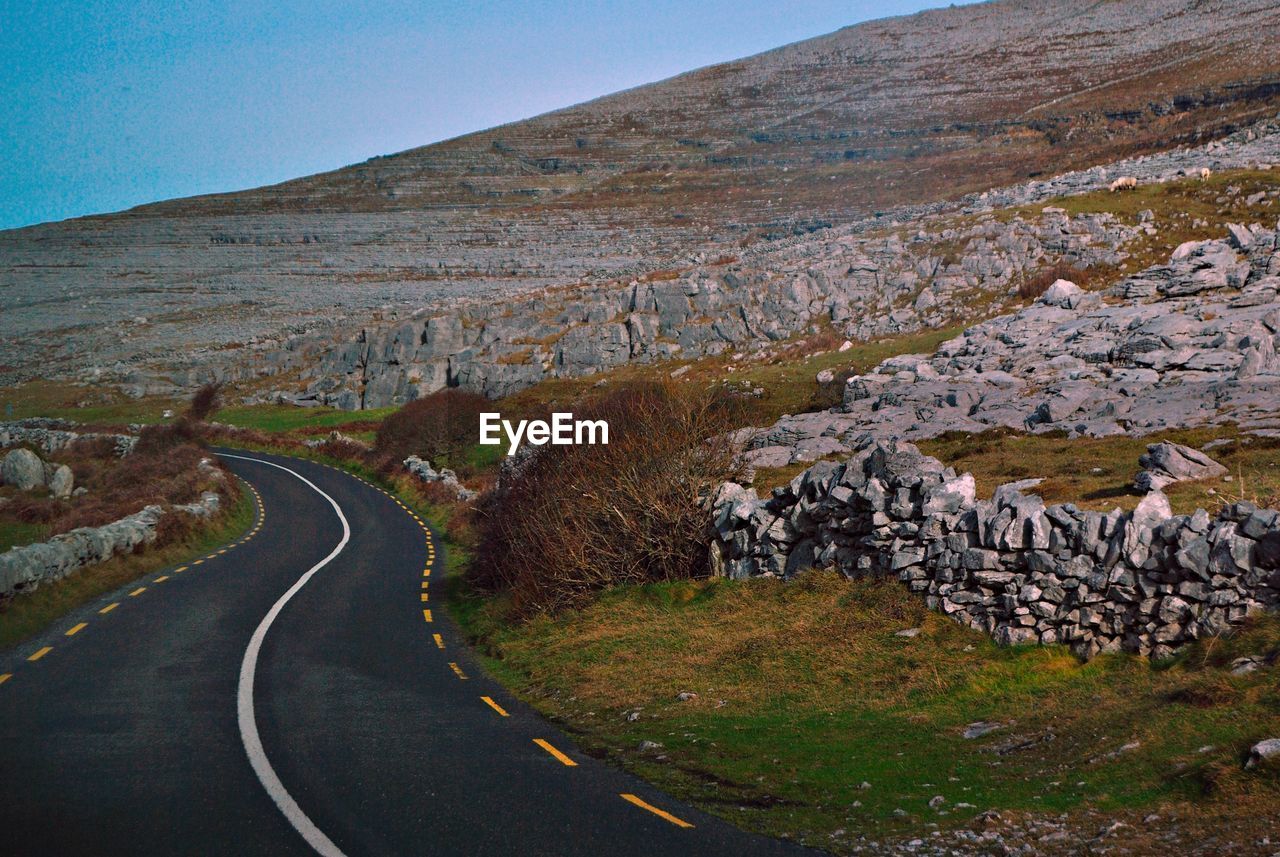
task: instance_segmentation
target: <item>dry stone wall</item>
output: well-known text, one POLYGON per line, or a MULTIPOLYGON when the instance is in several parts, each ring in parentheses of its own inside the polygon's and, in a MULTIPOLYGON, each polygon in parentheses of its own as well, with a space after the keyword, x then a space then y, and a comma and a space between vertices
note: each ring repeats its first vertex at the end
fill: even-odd
POLYGON ((58 580, 84 568, 100 563, 155 540, 159 521, 166 514, 180 513, 209 517, 219 511, 220 497, 216 492, 205 492, 197 502, 165 508, 158 505, 149 505, 136 513, 102 526, 78 528, 56 536, 46 542, 16 547, 0 554, 0 598, 7 598, 19 593, 33 590, 42 584, 58 580))
POLYGON ((850 578, 895 575, 936 609, 967 625, 990 633, 999 643, 1063 643, 1084 656, 1122 650, 1163 657, 1185 642, 1226 630, 1258 611, 1275 609, 1280 601, 1280 513, 1241 502, 1226 507, 1214 518, 1202 509, 1191 515, 1172 515, 1166 496, 1150 491, 1132 513, 1084 511, 1072 504, 1047 505, 1022 482, 999 487, 990 500, 977 499, 972 475, 959 474, 905 442, 867 437, 846 463, 818 462, 764 500, 740 484, 724 483, 713 500, 712 572, 734 578, 768 575, 787 577, 809 567, 836 568, 850 578))

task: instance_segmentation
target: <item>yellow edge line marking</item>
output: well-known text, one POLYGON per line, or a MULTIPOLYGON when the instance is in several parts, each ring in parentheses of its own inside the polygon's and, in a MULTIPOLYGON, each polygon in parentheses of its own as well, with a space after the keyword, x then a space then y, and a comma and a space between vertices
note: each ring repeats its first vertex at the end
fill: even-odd
POLYGON ((429 594, 426 592, 422 592, 420 596, 420 601, 424 603, 429 601, 429 594))
POLYGON ((158 577, 153 581, 156 583, 163 582, 169 579, 168 575, 163 575, 158 577))
POLYGON ((143 586, 145 587, 140 587, 129 593, 130 597, 135 597, 139 595, 145 591, 147 587, 143 586))
POLYGON ((454 662, 450 662, 449 665, 455 673, 459 679, 464 680, 468 678, 458 664, 454 662))
POLYGON ((436 644, 439 649, 444 649, 445 645, 443 640, 442 635, 437 633, 438 634, 433 634, 433 638, 436 644))
POLYGON ((71 628, 65 632, 65 636, 73 636, 88 626, 86 622, 81 622, 71 628))
POLYGON ((433 622, 432 615, 432 611, 429 609, 424 609, 423 611, 425 622, 433 622))
POLYGON ((114 609, 119 606, 119 602, 114 602, 97 611, 101 614, 105 614, 108 613, 114 609))
POLYGON ((53 650, 51 646, 47 646, 40 649, 28 657, 27 660, 31 662, 38 661, 53 650))
POLYGON ((537 738, 532 741, 539 746, 563 764, 572 767, 577 766, 577 763, 543 739, 537 738))
POLYGON ((482 700, 502 717, 509 717, 508 712, 497 703, 490 696, 481 696, 482 700))
POLYGON ((0 684, 2 684, 9 680, 13 675, 10 673, 0 674, 0 684))
POLYGON ((634 794, 622 793, 620 797, 632 804, 648 811, 681 828, 693 828, 694 825, 679 818, 646 802, 634 794))

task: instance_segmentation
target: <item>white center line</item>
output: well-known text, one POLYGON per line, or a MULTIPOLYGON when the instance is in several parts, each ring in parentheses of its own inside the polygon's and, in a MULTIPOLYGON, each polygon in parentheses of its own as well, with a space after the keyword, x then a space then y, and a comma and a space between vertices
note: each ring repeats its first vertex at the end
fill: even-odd
POLYGON ((326 499, 332 506, 342 525, 344 535, 333 551, 301 576, 275 603, 255 630, 245 652, 240 671, 237 695, 237 713, 242 742, 252 766, 265 789, 291 824, 316 852, 327 857, 346 857, 343 853, 305 814, 287 790, 267 759, 256 724, 253 695, 257 661, 266 633, 285 605, 310 579, 317 571, 329 563, 346 547, 351 535, 349 523, 336 501, 312 482, 294 470, 269 461, 245 456, 222 453, 221 457, 239 459, 275 467, 293 475, 326 499))

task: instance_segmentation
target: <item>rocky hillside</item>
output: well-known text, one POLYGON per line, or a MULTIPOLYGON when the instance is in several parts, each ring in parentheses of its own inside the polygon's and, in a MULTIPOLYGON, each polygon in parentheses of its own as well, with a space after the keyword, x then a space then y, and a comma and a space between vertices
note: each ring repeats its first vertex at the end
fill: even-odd
MULTIPOLYGON (((1142 185, 1192 184, 1217 205, 1212 184, 1197 178, 1202 172, 1280 162, 1280 122, 1272 119, 1202 147, 1173 150, 970 196, 953 205, 935 204, 897 208, 891 216, 872 216, 803 236, 762 242, 701 264, 624 281, 539 292, 501 302, 472 300, 453 304, 446 313, 421 313, 394 326, 372 327, 336 348, 323 338, 297 339, 267 367, 273 371, 296 366, 307 382, 301 391, 278 390, 271 398, 304 404, 321 403, 352 409, 399 404, 448 385, 500 397, 547 378, 582 376, 626 363, 732 353, 760 355, 771 343, 829 325, 856 341, 951 325, 997 314, 1008 299, 1053 268, 1112 277, 1151 241, 1166 240, 1174 222, 1155 223, 1154 212, 1121 218, 1105 210, 1069 216, 1062 208, 1034 204, 1106 188, 1116 175, 1132 178, 1142 185)), ((1267 190, 1247 195, 1240 214, 1270 216, 1277 194, 1270 182, 1267 190)), ((1241 195, 1228 186, 1224 199, 1241 195)), ((1107 195, 1107 206, 1122 202, 1107 195)))
POLYGON ((1280 332, 1280 252, 1275 231, 1231 225, 1229 239, 1184 243, 1168 261, 1121 280, 1105 294, 1085 292, 1066 280, 1055 284, 1031 307, 975 325, 931 355, 903 355, 889 359, 869 373, 848 379, 841 409, 790 416, 764 431, 751 432, 752 462, 773 467, 850 450, 865 433, 921 440, 954 431, 980 432, 995 428, 1096 437, 1128 433, 1142 435, 1183 427, 1233 423, 1260 436, 1280 433, 1277 390, 1280 382, 1276 337, 1280 332))
POLYGON ((745 247, 851 221, 888 207, 923 204, 1231 133, 1280 107, 1280 4, 1266 0, 1149 0, 1066 5, 1043 0, 1003 1, 869 23, 496 129, 256 191, 167 202, 128 212, 0 233, 0 382, 53 373, 131 382, 137 392, 191 379, 162 377, 161 370, 214 366, 230 377, 305 331, 341 339, 365 325, 423 311, 444 314, 461 296, 484 300, 553 286, 620 283, 734 255, 745 247))

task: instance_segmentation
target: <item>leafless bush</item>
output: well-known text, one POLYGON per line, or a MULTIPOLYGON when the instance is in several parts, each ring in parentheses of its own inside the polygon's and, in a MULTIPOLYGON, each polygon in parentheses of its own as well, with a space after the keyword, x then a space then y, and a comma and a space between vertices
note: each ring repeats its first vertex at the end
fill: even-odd
POLYGON ((196 422, 202 422, 206 421, 221 408, 221 383, 212 383, 201 386, 194 395, 184 416, 196 422))
POLYGON ((470 580, 481 589, 508 591, 515 611, 521 616, 570 606, 592 591, 615 584, 651 582, 694 577, 705 573, 708 535, 702 500, 718 483, 734 476, 734 451, 724 432, 735 425, 734 401, 695 394, 666 383, 620 388, 576 409, 575 418, 607 420, 611 428, 609 445, 543 446, 517 473, 484 498, 476 514, 477 558, 470 580))
POLYGON ((1026 300, 1033 300, 1044 294, 1053 283, 1060 279, 1068 280, 1087 290, 1093 282, 1097 280, 1097 272, 1088 268, 1077 267, 1063 259, 1026 277, 1019 284, 1017 291, 1019 297, 1026 300))
POLYGON ((461 451, 470 447, 478 438, 479 414, 494 407, 484 396, 455 389, 445 389, 411 402, 384 420, 378 430, 374 446, 375 453, 381 458, 394 460, 397 464, 409 455, 418 455, 440 466, 453 466, 461 451))

